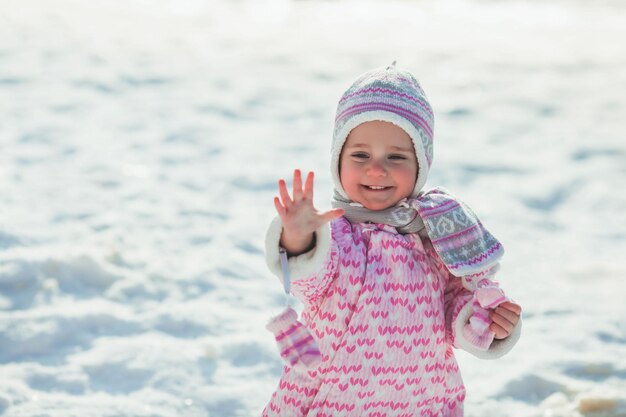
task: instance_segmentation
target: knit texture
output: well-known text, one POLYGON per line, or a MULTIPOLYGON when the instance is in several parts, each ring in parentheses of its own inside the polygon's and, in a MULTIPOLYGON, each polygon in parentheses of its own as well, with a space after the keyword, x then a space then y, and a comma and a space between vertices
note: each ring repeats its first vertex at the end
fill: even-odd
POLYGON ((302 323, 297 320, 297 313, 291 307, 287 307, 282 313, 270 320, 266 327, 269 330, 274 334, 282 357, 286 364, 293 368, 303 370, 319 365, 321 359, 319 349, 312 335, 302 323))
MULTIPOLYGON (((451 275, 436 253, 430 241, 413 234, 401 235, 390 225, 376 224, 351 224, 343 217, 331 222, 332 234, 326 257, 316 273, 292 277, 292 292, 304 305, 301 319, 317 341, 323 363, 305 372, 285 366, 278 388, 263 412, 263 416, 355 417, 359 416, 421 416, 462 417, 465 390, 452 349, 462 343, 481 351, 483 346, 474 345, 462 335, 472 312, 474 293, 463 286, 463 281, 451 275)), ((498 341, 494 341, 485 355, 500 356, 506 352, 498 351, 498 341)), ((266 240, 276 245, 280 231, 278 227, 276 237, 266 240)))
POLYGON ((486 273, 499 262, 504 254, 504 249, 501 243, 489 232, 471 209, 464 203, 451 195, 443 187, 436 187, 414 199, 409 200, 410 205, 417 211, 425 226, 428 235, 437 253, 452 274, 459 277, 475 274, 486 273))
POLYGON ((336 189, 342 196, 348 198, 340 182, 338 167, 341 150, 350 131, 361 123, 377 120, 393 123, 403 129, 410 137, 415 148, 418 164, 418 177, 412 194, 414 198, 425 184, 433 157, 433 140, 434 118, 433 111, 420 84, 410 72, 396 68, 395 62, 391 66, 370 71, 358 77, 354 83, 345 91, 339 101, 336 114, 331 155, 331 169, 336 189))
POLYGON ((420 192, 416 198, 405 199, 395 206, 384 210, 374 211, 361 206, 357 207, 347 199, 341 200, 341 195, 335 194, 332 202, 333 206, 344 209, 344 215, 352 224, 364 222, 389 224, 397 228, 400 233, 416 233, 423 229, 432 242, 437 253, 452 274, 459 277, 474 274, 484 273, 499 262, 504 253, 503 246, 482 224, 474 213, 468 206, 441 187, 437 187, 425 192, 420 192))

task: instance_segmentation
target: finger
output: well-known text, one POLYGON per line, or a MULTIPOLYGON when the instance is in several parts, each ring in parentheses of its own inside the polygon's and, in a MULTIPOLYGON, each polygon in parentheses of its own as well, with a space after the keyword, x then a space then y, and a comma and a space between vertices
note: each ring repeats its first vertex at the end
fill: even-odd
POLYGON ((503 328, 499 325, 495 323, 490 324, 490 330, 494 332, 495 334, 495 339, 503 339, 509 336, 510 333, 509 333, 503 328))
POLYGON ((277 211, 281 219, 286 215, 286 208, 281 205, 280 200, 278 197, 274 197, 274 204, 277 211))
POLYGON ((309 172, 306 178, 304 186, 304 191, 303 198, 307 199, 308 200, 313 200, 313 192, 314 174, 313 172, 309 172))
POLYGON ((506 309, 512 312, 518 316, 521 314, 522 309, 520 305, 512 302, 505 302, 498 306, 506 309))
POLYGON ((296 201, 301 199, 302 197, 302 182, 301 173, 299 169, 294 170, 293 187, 293 200, 296 201))
POLYGON ((278 183, 279 187, 279 191, 282 201, 282 205, 287 209, 291 208, 292 202, 292 201, 287 190, 286 185, 284 179, 280 179, 278 183))
POLYGON ((504 317, 497 313, 493 312, 490 316, 494 323, 498 324, 500 326, 506 330, 506 331, 511 332, 514 326, 511 322, 510 322, 504 317))
POLYGON ((496 314, 497 314, 503 317, 508 321, 514 325, 518 322, 520 316, 513 311, 507 309, 501 306, 499 306, 494 310, 496 314))
POLYGON ((325 223, 333 220, 337 218, 342 216, 345 212, 344 209, 338 208, 327 211, 321 215, 325 223))

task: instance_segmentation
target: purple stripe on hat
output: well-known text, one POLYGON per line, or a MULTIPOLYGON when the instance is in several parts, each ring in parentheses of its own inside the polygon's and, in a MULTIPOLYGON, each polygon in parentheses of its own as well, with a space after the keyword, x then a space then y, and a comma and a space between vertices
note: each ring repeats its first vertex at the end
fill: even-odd
MULTIPOLYGON (((366 101, 361 103, 356 102, 352 105, 345 108, 336 116, 336 122, 346 117, 354 114, 355 110, 370 110, 369 106, 375 106, 374 110, 380 109, 389 111, 416 119, 416 122, 423 123, 430 133, 430 124, 415 111, 411 111, 409 108, 402 106, 397 106, 384 101, 366 101)), ((381 100, 382 98, 378 97, 375 99, 381 100)))
POLYGON ((403 108, 387 104, 385 103, 376 102, 372 103, 366 103, 353 106, 348 108, 338 115, 336 119, 336 123, 339 123, 341 119, 346 118, 355 114, 367 111, 376 110, 383 110, 395 113, 408 119, 418 126, 425 130, 430 139, 432 140, 432 131, 428 123, 421 117, 415 113, 407 111, 403 108))
POLYGON ((344 102, 353 97, 364 94, 369 93, 386 93, 390 95, 398 96, 412 101, 417 104, 430 114, 433 115, 432 109, 424 103, 424 100, 420 100, 408 94, 399 91, 386 88, 378 87, 373 87, 369 88, 363 89, 347 95, 342 98, 339 102, 340 103, 344 102))

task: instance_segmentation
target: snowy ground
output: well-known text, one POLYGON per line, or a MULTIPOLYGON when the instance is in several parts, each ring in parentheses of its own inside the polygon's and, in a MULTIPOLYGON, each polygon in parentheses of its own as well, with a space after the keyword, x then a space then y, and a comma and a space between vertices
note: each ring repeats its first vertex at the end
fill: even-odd
POLYGON ((0 8, 0 416, 256 416, 276 387, 281 366, 272 335, 263 328, 266 320, 283 306, 281 288, 264 266, 262 248, 278 177, 288 177, 294 167, 317 171, 317 206, 328 209, 331 190, 328 157, 335 101, 356 75, 397 59, 399 66, 412 70, 421 81, 437 113, 435 156, 430 185, 443 185, 467 201, 508 248, 500 281, 524 308, 524 335, 512 353, 488 363, 458 352, 468 391, 466 414, 471 417, 545 417, 626 416, 626 194, 626 45, 626 7, 616 1, 499 2, 460 0, 437 1, 141 0, 2 0, 0 8))

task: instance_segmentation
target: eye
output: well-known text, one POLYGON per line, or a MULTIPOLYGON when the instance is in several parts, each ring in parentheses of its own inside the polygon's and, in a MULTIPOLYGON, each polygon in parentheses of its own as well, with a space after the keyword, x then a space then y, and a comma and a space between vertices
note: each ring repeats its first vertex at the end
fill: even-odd
POLYGON ((366 153, 362 152, 357 152, 350 155, 354 158, 359 159, 366 159, 370 156, 366 153))
POLYGON ((389 159, 396 160, 405 160, 408 158, 403 155, 399 155, 395 154, 389 156, 389 159))

